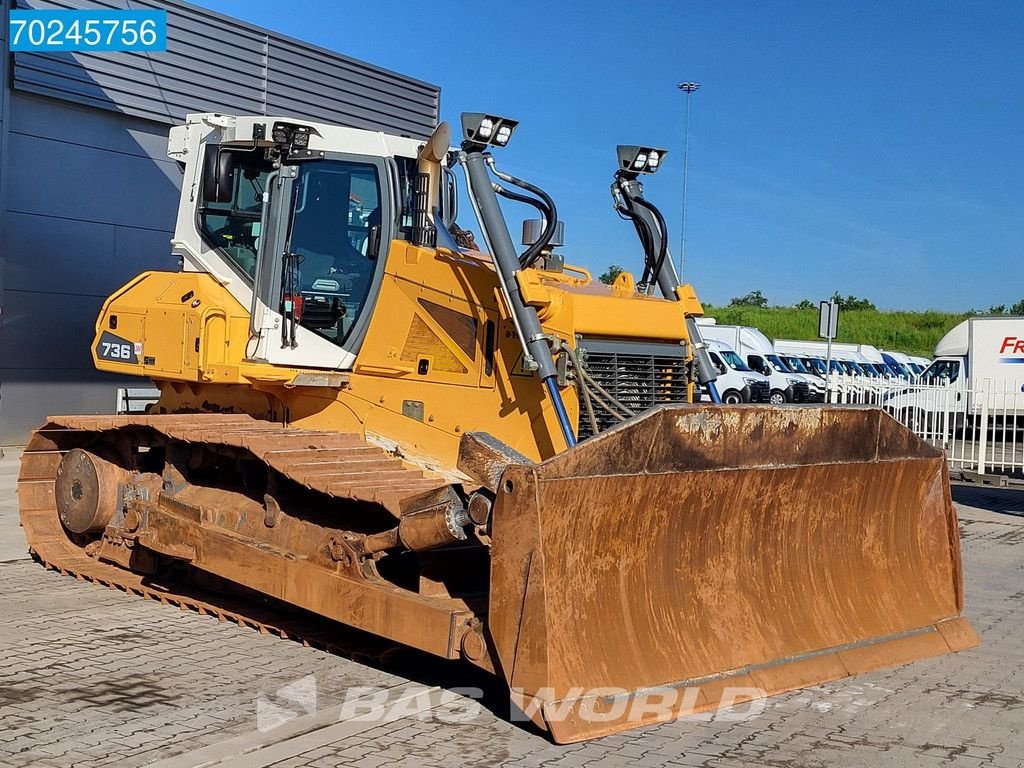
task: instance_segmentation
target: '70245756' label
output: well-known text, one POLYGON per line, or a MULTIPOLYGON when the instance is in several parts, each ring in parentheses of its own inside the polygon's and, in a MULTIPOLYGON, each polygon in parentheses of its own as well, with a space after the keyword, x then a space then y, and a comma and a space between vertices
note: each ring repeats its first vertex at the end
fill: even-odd
POLYGON ((58 52, 65 51, 111 52, 116 51, 165 51, 167 46, 167 10, 43 10, 21 9, 10 11, 9 44, 12 51, 58 52))

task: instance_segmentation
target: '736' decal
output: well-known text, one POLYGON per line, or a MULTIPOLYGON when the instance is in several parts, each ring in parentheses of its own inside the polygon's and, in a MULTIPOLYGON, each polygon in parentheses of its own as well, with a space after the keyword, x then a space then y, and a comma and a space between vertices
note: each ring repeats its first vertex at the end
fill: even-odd
POLYGON ((134 343, 104 331, 101 335, 96 347, 96 354, 99 359, 116 362, 138 364, 134 343))

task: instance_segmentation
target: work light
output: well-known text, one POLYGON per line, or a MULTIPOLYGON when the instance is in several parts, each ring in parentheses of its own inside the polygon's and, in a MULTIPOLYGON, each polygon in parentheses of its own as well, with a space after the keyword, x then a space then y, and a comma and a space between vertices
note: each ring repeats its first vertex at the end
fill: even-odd
POLYGON ((666 154, 666 150, 630 145, 618 145, 617 150, 620 170, 624 173, 635 176, 641 174, 657 172, 666 154))
POLYGON ((461 119, 465 139, 464 146, 481 149, 490 145, 503 147, 507 145, 518 122, 507 118, 481 113, 462 113, 461 119))

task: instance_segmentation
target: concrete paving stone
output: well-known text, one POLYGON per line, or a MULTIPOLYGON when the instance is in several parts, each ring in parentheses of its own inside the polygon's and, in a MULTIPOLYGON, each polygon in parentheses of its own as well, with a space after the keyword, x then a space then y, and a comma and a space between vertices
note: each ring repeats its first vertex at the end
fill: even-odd
POLYGON ((307 765, 305 757, 300 755, 283 760, 272 764, 269 768, 303 768, 307 765))

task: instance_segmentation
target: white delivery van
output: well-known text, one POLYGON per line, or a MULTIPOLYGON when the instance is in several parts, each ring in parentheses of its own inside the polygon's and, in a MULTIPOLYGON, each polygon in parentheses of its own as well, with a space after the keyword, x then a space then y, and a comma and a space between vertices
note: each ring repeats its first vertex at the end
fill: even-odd
POLYGON ((712 317, 697 321, 701 335, 705 339, 723 343, 731 347, 752 370, 768 377, 770 388, 769 402, 776 405, 793 402, 823 402, 825 391, 824 380, 812 374, 795 371, 778 356, 770 340, 755 327, 717 324, 712 317))
POLYGON ((946 334, 935 346, 935 358, 920 376, 920 386, 899 391, 886 399, 885 407, 892 412, 909 416, 913 426, 921 419, 926 427, 942 423, 958 428, 981 413, 984 404, 990 412, 1024 413, 1024 317, 976 317, 965 320, 946 334), (982 398, 982 392, 988 392, 987 398, 982 398))
POLYGON ((886 350, 879 350, 887 363, 897 374, 901 378, 915 380, 919 374, 923 371, 923 368, 914 363, 909 356, 904 353, 886 350))
POLYGON ((709 355, 716 370, 718 377, 715 385, 723 403, 730 404, 768 402, 770 395, 770 386, 767 377, 750 369, 733 349, 725 344, 705 338, 709 355))

